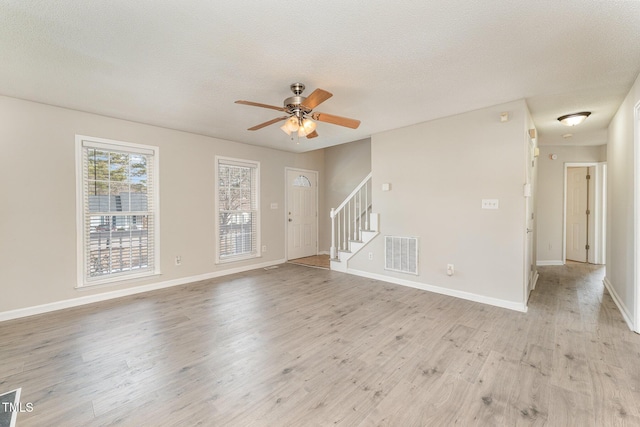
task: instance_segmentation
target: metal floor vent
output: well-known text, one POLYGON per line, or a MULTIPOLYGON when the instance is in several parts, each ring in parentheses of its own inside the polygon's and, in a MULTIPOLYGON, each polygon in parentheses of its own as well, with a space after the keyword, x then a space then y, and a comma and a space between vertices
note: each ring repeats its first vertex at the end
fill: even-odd
POLYGON ((418 275, 418 238, 412 237, 385 236, 385 269, 388 270, 418 275))

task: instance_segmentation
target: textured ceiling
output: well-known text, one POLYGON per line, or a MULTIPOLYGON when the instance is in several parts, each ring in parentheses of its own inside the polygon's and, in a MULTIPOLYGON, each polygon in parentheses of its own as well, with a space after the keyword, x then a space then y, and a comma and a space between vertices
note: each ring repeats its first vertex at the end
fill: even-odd
POLYGON ((326 0, 322 2, 196 0, 76 1, 0 0, 0 94, 49 104, 241 142, 292 151, 305 151, 361 139, 379 132, 518 99, 526 99, 539 132, 540 144, 605 144, 607 126, 640 71, 640 1, 591 0, 516 0, 450 1, 326 0), (292 141, 275 125, 251 133, 246 128, 279 116, 276 111, 234 104, 239 98, 278 106, 290 95, 289 84, 299 81, 307 85, 306 95, 319 86, 335 95, 315 110, 362 120, 357 131, 320 122, 318 139, 292 141), (594 113, 581 127, 569 129, 556 122, 558 115, 586 110, 594 113), (570 141, 560 137, 569 130, 575 135, 570 141))

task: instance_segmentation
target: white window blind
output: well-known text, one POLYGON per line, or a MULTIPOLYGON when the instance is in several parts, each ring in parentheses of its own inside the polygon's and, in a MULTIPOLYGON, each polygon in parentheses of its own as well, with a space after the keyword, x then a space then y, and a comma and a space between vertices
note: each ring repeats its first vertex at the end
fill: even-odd
POLYGON ((259 256, 259 163, 248 161, 218 157, 217 164, 217 216, 217 261, 222 262, 259 256))
POLYGON ((158 254, 156 237, 158 224, 156 179, 157 147, 153 147, 85 137, 79 137, 78 143, 81 154, 82 216, 81 220, 82 238, 82 276, 81 285, 101 283, 157 273, 158 268, 157 261, 158 254))

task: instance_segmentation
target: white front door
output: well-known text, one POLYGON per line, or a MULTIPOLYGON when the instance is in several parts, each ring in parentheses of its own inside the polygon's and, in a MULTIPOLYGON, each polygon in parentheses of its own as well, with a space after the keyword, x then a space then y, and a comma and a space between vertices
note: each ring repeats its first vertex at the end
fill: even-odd
POLYGON ((317 255, 317 172, 293 169, 287 169, 287 259, 295 259, 310 256, 317 255))
POLYGON ((587 214, 588 204, 588 190, 587 183, 588 167, 569 167, 567 170, 567 204, 566 209, 567 213, 566 226, 566 259, 581 262, 587 262, 587 251, 586 247, 587 243, 588 218, 587 214))

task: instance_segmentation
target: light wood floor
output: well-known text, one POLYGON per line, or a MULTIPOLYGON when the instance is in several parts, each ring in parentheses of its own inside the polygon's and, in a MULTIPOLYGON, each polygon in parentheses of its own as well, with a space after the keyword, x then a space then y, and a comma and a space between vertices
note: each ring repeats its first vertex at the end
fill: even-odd
POLYGON ((0 323, 0 393, 22 386, 22 403, 33 403, 34 412, 18 414, 18 426, 192 426, 362 426, 519 425, 584 426, 640 425, 640 336, 629 331, 602 283, 603 269, 582 264, 540 268, 541 278, 531 298, 529 312, 524 314, 330 271, 287 264, 273 270, 260 270, 38 316, 0 323))
POLYGON ((290 263, 304 265, 308 266, 329 269, 330 267, 330 256, 325 254, 326 255, 318 255, 306 257, 291 260, 287 261, 290 263))

